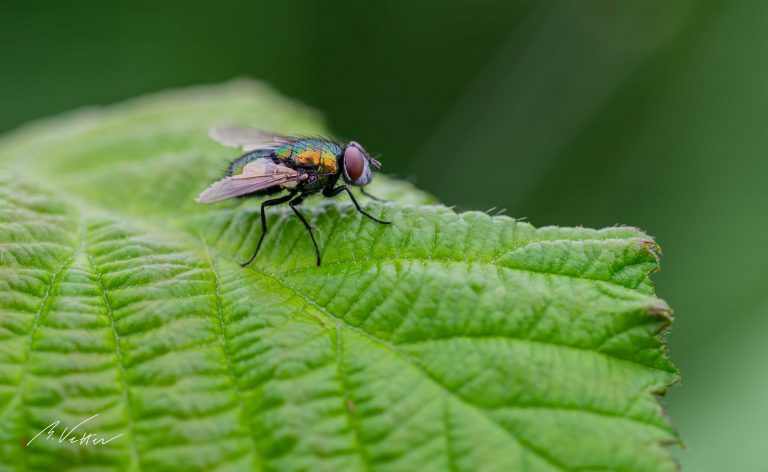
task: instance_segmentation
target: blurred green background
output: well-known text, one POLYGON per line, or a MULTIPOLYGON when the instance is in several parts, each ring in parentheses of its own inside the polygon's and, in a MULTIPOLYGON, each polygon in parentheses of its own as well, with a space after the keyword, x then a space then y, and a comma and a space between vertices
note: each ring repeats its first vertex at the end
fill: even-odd
POLYGON ((283 93, 323 111, 334 133, 363 142, 373 153, 382 153, 385 171, 411 180, 449 204, 466 209, 506 208, 508 214, 534 223, 601 227, 620 223, 639 226, 657 237, 665 251, 662 271, 655 277, 659 292, 676 310, 677 319, 670 339, 672 356, 683 372, 683 381, 665 400, 672 420, 679 428, 688 449, 675 448, 685 471, 768 470, 768 324, 766 209, 768 196, 768 1, 571 0, 546 2, 490 0, 356 2, 283 1, 270 3, 221 0, 214 2, 105 1, 27 2, 2 0, 0 12, 0 132, 29 120, 87 105, 106 104, 161 89, 249 76, 267 81, 283 93))

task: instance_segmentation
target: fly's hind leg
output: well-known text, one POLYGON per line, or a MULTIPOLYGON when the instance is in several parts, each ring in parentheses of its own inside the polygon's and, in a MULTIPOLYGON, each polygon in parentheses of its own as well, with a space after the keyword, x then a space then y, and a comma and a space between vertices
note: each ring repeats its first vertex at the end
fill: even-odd
POLYGON ((315 238, 312 230, 305 218, 300 212, 297 207, 299 205, 303 202, 304 196, 300 195, 289 202, 289 205, 293 211, 301 221, 309 233, 313 243, 315 249, 317 266, 319 267, 321 264, 321 257, 318 245, 315 238))
POLYGON ((267 227, 265 211, 266 208, 284 203, 290 200, 296 194, 293 192, 278 198, 264 201, 260 207, 262 232, 255 250, 250 258, 245 262, 241 263, 241 266, 245 266, 251 263, 257 255, 267 232, 267 227))

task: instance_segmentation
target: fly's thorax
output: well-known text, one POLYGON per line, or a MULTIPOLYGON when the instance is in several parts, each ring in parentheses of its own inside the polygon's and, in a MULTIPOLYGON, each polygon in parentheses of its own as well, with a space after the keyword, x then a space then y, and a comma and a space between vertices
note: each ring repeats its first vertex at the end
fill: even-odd
POLYGON ((306 179, 301 181, 296 188, 303 193, 314 193, 320 191, 337 180, 339 174, 331 174, 309 173, 306 179))
POLYGON ((341 152, 341 146, 333 141, 313 138, 306 138, 283 144, 275 148, 274 153, 275 157, 290 164, 306 168, 313 169, 322 174, 334 174, 339 171, 338 158, 341 152))

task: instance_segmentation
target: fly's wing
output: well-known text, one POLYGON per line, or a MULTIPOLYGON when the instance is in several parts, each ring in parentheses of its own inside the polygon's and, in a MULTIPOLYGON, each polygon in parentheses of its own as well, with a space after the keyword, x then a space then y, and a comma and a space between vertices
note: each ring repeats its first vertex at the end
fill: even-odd
POLYGON ((224 178, 214 183, 197 197, 196 202, 204 204, 213 203, 247 194, 279 185, 286 187, 293 187, 299 182, 307 178, 306 174, 290 167, 276 163, 267 158, 255 159, 244 167, 242 173, 224 178))
POLYGON ((269 148, 290 142, 291 138, 257 129, 229 126, 225 127, 212 128, 209 132, 210 137, 222 144, 232 147, 239 147, 246 151, 252 151, 258 149, 269 148))

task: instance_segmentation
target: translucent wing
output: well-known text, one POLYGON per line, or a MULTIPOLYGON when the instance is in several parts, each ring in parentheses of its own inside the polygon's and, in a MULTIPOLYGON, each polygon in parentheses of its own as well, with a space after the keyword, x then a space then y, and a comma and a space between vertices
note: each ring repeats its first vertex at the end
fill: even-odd
POLYGON ((257 129, 228 126, 224 127, 212 128, 209 132, 211 138, 227 146, 241 148, 246 151, 272 147, 289 142, 291 138, 257 129))
POLYGON ((294 186, 299 182, 307 178, 306 174, 297 170, 274 162, 269 158, 255 159, 244 167, 241 174, 226 177, 214 183, 197 197, 196 202, 205 204, 212 203, 244 195, 278 185, 290 188, 294 186))

